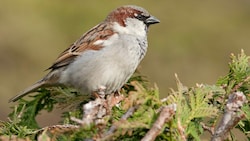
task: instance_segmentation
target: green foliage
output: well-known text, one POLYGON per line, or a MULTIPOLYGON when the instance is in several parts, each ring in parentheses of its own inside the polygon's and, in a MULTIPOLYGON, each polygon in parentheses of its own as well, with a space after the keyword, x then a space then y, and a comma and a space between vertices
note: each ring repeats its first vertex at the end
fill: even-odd
MULTIPOLYGON (((249 94, 250 92, 250 66, 249 62, 250 56, 246 56, 243 50, 241 50, 241 53, 237 56, 236 57, 233 53, 231 56, 231 61, 229 64, 229 74, 223 77, 218 80, 217 85, 222 86, 225 90, 227 95, 235 91, 240 91, 244 93, 248 101, 250 100, 249 94)), ((244 105, 243 106, 241 109, 245 116, 245 118, 239 122, 239 124, 235 127, 241 130, 245 134, 248 139, 249 140, 250 140, 249 136, 250 130, 250 111, 249 102, 244 105)), ((221 105, 224 105, 225 102, 224 101, 220 101, 221 105)))
POLYGON ((24 100, 23 99, 19 101, 19 103, 15 109, 9 116, 12 119, 18 118, 16 116, 16 112, 19 112, 20 122, 18 122, 19 125, 24 126, 29 125, 29 128, 33 129, 38 128, 39 128, 38 123, 37 123, 35 118, 41 110, 47 110, 48 112, 52 111, 54 104, 55 103, 53 99, 50 98, 51 96, 49 91, 44 89, 42 90, 41 90, 39 95, 35 95, 33 100, 30 101, 24 100))
MULTIPOLYGON (((176 113, 170 122, 164 124, 162 130, 155 140, 183 140, 183 138, 190 140, 201 140, 200 136, 204 134, 204 125, 211 127, 215 127, 224 110, 224 107, 228 99, 228 95, 235 91, 240 91, 244 93, 249 101, 250 75, 249 56, 246 56, 243 51, 237 56, 231 55, 231 61, 229 64, 229 73, 225 76, 219 79, 215 85, 196 84, 196 86, 188 88, 182 84, 176 74, 177 90, 171 89, 170 93, 164 98, 160 100, 158 87, 150 87, 144 77, 136 73, 123 88, 121 92, 125 97, 118 107, 114 106, 108 119, 101 125, 92 124, 87 126, 81 126, 70 118, 81 119, 83 115, 82 106, 93 98, 89 96, 80 94, 72 88, 63 88, 59 87, 39 90, 39 94, 33 96, 31 100, 19 100, 18 105, 13 108, 13 112, 9 116, 9 122, 0 122, 0 137, 5 136, 16 136, 19 138, 28 138, 32 140, 39 139, 48 140, 50 139, 63 141, 70 140, 96 139, 105 140, 139 140, 144 137, 158 118, 162 107, 171 104, 176 104, 176 113), (70 109, 62 114, 61 125, 50 126, 40 129, 35 117, 43 110, 50 111, 56 106, 62 108, 66 108, 70 109), (121 119, 131 108, 137 109, 126 119, 121 119), (106 136, 105 135, 114 125, 117 130, 106 136)), ((239 122, 235 128, 240 129, 249 139, 250 127, 250 107, 248 103, 242 107, 240 112, 244 114, 245 118, 239 122)))
POLYGON ((213 87, 206 85, 198 85, 198 83, 196 87, 189 88, 189 89, 182 84, 179 80, 177 76, 176 75, 177 85, 177 91, 171 90, 172 91, 168 97, 167 102, 168 104, 177 103, 177 109, 172 127, 175 129, 184 129, 184 133, 180 133, 182 132, 178 130, 175 131, 177 137, 178 137, 182 134, 190 138, 194 138, 195 140, 199 140, 199 135, 203 132, 200 123, 202 121, 206 118, 209 118, 214 117, 218 115, 218 109, 214 105, 209 102, 213 98, 213 94, 219 91, 221 91, 221 87, 213 87))
POLYGON ((226 92, 229 94, 232 91, 239 90, 243 92, 248 94, 249 92, 249 87, 250 73, 249 60, 250 56, 246 56, 243 50, 241 50, 241 53, 237 56, 236 57, 233 53, 231 56, 231 61, 229 64, 229 74, 219 79, 217 83, 219 86, 223 86, 226 88, 226 92))
MULTIPOLYGON (((233 53, 231 56, 231 60, 232 60, 229 64, 229 69, 230 67, 229 73, 228 75, 220 79, 218 82, 219 85, 223 85, 229 95, 230 92, 237 91, 241 91, 245 94, 248 101, 250 100, 250 69, 249 62, 250 56, 246 56, 243 50, 242 50, 240 54, 237 56, 236 57, 233 53)), ((250 130, 250 110, 249 103, 248 103, 244 105, 243 106, 241 110, 245 115, 245 119, 244 119, 240 122, 236 128, 240 129, 249 139, 250 140, 249 136, 250 130)))
POLYGON ((8 121, 9 122, 0 121, 0 135, 6 135, 12 137, 10 136, 14 135, 18 137, 23 138, 26 136, 31 135, 36 131, 27 126, 22 124, 21 121, 22 121, 20 117, 23 116, 20 114, 22 114, 25 108, 25 106, 21 107, 21 110, 18 109, 16 105, 12 114, 13 118, 8 121))

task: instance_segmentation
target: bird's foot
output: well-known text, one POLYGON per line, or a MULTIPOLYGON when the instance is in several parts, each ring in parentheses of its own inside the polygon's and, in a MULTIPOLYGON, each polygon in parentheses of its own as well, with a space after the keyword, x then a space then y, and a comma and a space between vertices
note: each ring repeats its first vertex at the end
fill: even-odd
POLYGON ((99 98, 104 99, 106 94, 106 87, 105 86, 101 86, 94 92, 93 93, 93 94, 95 98, 99 98))

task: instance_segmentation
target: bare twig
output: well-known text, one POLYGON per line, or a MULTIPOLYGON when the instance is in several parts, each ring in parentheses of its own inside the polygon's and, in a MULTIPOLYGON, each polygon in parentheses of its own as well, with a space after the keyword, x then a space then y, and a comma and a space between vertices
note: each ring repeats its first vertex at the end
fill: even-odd
POLYGON ((75 122, 80 125, 84 125, 86 123, 82 120, 74 117, 70 117, 70 121, 71 120, 75 122))
POLYGON ((212 127, 205 125, 205 123, 201 122, 200 123, 203 129, 207 131, 212 135, 214 135, 214 126, 210 126, 212 127))
MULTIPOLYGON (((135 105, 137 106, 132 107, 122 116, 120 120, 126 120, 132 115, 133 115, 134 112, 138 109, 139 105, 135 105)), ((118 128, 116 124, 113 124, 110 128, 106 135, 108 135, 114 133, 117 129, 118 128)))
POLYGON ((155 122, 151 128, 147 133, 142 139, 141 141, 154 141, 157 136, 159 135, 163 128, 165 123, 171 120, 172 116, 175 114, 176 108, 176 104, 173 104, 163 107, 158 118, 155 122))
POLYGON ((62 133, 75 130, 80 128, 78 127, 80 126, 75 125, 68 124, 64 125, 54 125, 45 127, 36 131, 37 134, 40 134, 45 131, 48 132, 55 134, 58 133, 62 133))
MULTIPOLYGON (((118 122, 118 123, 128 119, 129 117, 133 115, 133 114, 139 107, 139 105, 137 105, 133 107, 130 107, 128 111, 124 114, 118 122)), ((105 132, 105 134, 102 138, 101 140, 108 140, 111 136, 112 138, 112 136, 114 133, 119 127, 117 124, 113 124, 110 128, 106 134, 105 132)))
POLYGON ((235 86, 232 90, 232 92, 234 92, 240 88, 243 84, 249 81, 250 81, 250 76, 247 77, 241 82, 235 86))
POLYGON ((178 130, 182 141, 186 141, 185 130, 181 124, 181 122, 179 118, 177 120, 177 128, 178 130))
POLYGON ((243 105, 243 104, 247 102, 246 97, 242 92, 235 92, 231 94, 230 94, 226 105, 225 112, 218 126, 215 131, 214 135, 213 135, 211 140, 214 141, 218 141, 225 140, 228 135, 230 130, 235 126, 236 126, 239 121, 245 117, 245 114, 241 112, 241 109, 240 109, 243 105))
MULTIPOLYGON (((56 125, 48 126, 38 130, 35 132, 37 137, 37 140, 40 141, 45 140, 47 141, 47 140, 51 141, 49 140, 54 140, 58 135, 63 134, 65 133, 74 131, 80 128, 80 127, 76 125, 67 124, 65 125, 56 125)), ((18 141, 20 140, 18 139, 17 139, 18 141)))

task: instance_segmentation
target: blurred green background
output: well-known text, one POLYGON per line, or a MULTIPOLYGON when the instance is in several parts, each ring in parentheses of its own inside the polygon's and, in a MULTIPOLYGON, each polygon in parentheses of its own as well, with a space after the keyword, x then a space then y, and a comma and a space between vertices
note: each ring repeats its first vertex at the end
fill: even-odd
MULTIPOLYGON (((156 17, 161 20, 160 24, 154 25, 150 28, 149 35, 149 48, 146 56, 139 68, 142 73, 147 76, 152 84, 156 83, 160 87, 161 96, 164 97, 171 87, 175 89, 175 84, 174 73, 177 73, 182 82, 189 87, 199 83, 213 84, 221 76, 225 75, 228 70, 227 66, 230 53, 239 53, 240 49, 244 49, 246 54, 250 55, 250 0, 211 0, 207 1, 193 0, 186 1, 184 0, 125 0, 58 0, 2 0, 0 3, 0 63, 1 67, 0 72, 0 120, 7 120, 7 116, 11 109, 9 107, 15 105, 12 103, 8 103, 8 99, 36 81, 46 74, 43 70, 47 69, 60 53, 89 29, 103 20, 110 11, 122 5, 129 4, 135 4, 143 7, 156 17)), ((38 117, 42 126, 53 123, 57 123, 61 111, 56 111, 48 114, 44 113, 45 116, 38 117)))

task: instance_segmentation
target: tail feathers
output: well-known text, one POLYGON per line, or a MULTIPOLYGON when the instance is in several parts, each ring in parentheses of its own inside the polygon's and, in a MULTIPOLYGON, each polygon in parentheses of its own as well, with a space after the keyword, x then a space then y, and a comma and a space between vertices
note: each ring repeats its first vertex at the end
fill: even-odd
POLYGON ((45 85, 46 83, 46 81, 42 80, 41 80, 37 82, 36 83, 29 87, 19 94, 10 99, 9 102, 14 102, 28 94, 32 92, 34 92, 39 88, 45 85))

